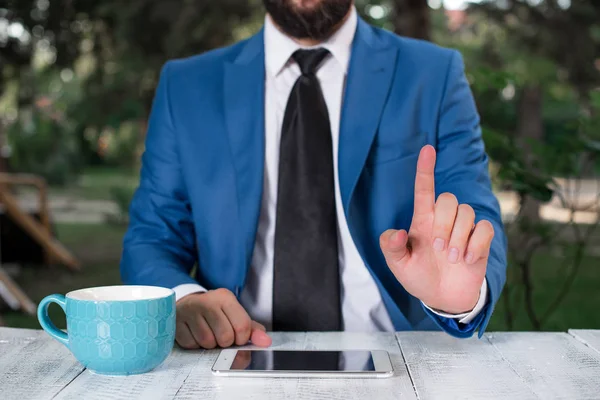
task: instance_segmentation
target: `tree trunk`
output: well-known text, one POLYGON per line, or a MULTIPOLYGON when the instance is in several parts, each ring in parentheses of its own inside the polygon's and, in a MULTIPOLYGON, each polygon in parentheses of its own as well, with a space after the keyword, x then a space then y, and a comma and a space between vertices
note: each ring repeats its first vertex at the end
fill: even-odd
POLYGON ((394 25, 394 30, 398 35, 419 39, 430 40, 430 15, 427 0, 393 0, 393 6, 392 21, 394 25))
MULTIPOLYGON (((543 96, 541 87, 534 85, 524 86, 519 103, 517 131, 517 138, 523 149, 528 153, 530 163, 532 159, 530 141, 542 141, 544 138, 544 133, 542 111, 542 106, 543 96)), ((540 208, 541 204, 539 201, 528 196, 521 197, 521 208, 518 214, 531 222, 537 222, 540 218, 540 208)))

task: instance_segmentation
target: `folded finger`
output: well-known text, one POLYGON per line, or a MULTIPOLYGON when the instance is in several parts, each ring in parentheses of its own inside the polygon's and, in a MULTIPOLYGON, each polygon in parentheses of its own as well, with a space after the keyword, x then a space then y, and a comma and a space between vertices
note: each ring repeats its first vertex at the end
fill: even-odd
POLYGON ((494 235, 494 229, 492 224, 488 220, 483 220, 478 222, 470 238, 465 258, 466 264, 473 264, 482 259, 486 259, 489 255, 491 245, 494 235))
POLYGON ((380 246, 385 257, 389 265, 395 265, 401 262, 409 253, 407 245, 408 243, 408 233, 404 230, 386 230, 380 237, 380 246))
POLYGON ((215 348, 217 344, 215 336, 207 321, 201 314, 197 314, 193 322, 192 323, 191 332, 195 340, 202 348, 209 349, 215 348))
POLYGON ((200 347, 194 338, 188 325, 184 322, 177 322, 176 327, 176 341, 179 346, 185 349, 197 349, 200 347))
POLYGON ((233 345, 235 341, 235 334, 231 324, 221 308, 216 308, 205 311, 204 316, 212 331, 219 346, 224 348, 233 345))
POLYGON ((459 205, 457 214, 450 240, 448 254, 448 261, 451 263, 457 263, 461 261, 465 252, 474 225, 475 215, 473 208, 471 206, 464 204, 459 205))
POLYGON ((450 193, 442 193, 438 198, 435 207, 433 230, 433 246, 436 251, 443 251, 447 248, 452 232, 456 218, 459 204, 456 196, 450 193))
POLYGON ((235 338, 235 344, 239 345, 243 345, 247 344, 250 338, 252 326, 250 317, 241 305, 236 301, 232 301, 223 305, 222 309, 234 330, 235 338))

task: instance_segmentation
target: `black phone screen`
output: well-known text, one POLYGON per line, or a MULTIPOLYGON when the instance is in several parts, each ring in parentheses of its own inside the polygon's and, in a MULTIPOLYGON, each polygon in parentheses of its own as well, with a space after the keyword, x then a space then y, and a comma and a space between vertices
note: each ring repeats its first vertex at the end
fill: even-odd
POLYGON ((375 371, 374 363, 370 351, 295 351, 263 350, 239 350, 231 366, 231 370, 264 371, 343 371, 354 372, 375 371))

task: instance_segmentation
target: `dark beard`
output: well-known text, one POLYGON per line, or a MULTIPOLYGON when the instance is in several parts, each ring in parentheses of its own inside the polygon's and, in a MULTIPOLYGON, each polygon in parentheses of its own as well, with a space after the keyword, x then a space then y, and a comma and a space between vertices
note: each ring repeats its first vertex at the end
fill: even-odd
POLYGON ((299 10, 298 7, 292 4, 292 0, 263 0, 266 10, 269 14, 275 23, 284 33, 293 38, 300 39, 311 39, 319 41, 327 39, 330 35, 334 33, 334 29, 343 21, 352 6, 353 0, 323 0, 317 5, 308 10, 299 10))

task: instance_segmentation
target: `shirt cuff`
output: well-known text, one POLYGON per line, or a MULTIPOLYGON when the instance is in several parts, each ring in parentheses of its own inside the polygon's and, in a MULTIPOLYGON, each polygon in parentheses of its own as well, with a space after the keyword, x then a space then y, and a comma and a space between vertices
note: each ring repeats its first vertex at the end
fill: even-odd
POLYGON ((173 288, 174 293, 175 291, 176 302, 180 300, 184 297, 191 294, 196 293, 203 293, 208 291, 199 284, 191 283, 189 284, 182 284, 177 286, 173 288))
POLYGON ((436 310, 428 306, 422 302, 425 307, 432 312, 439 316, 447 318, 459 319, 458 323, 466 324, 470 323, 483 309, 487 301, 487 279, 484 279, 481 286, 479 299, 473 310, 467 313, 455 314, 451 314, 436 310))

